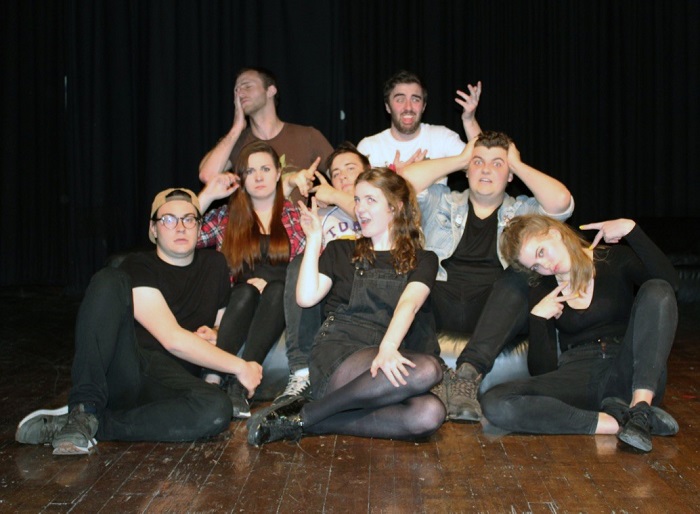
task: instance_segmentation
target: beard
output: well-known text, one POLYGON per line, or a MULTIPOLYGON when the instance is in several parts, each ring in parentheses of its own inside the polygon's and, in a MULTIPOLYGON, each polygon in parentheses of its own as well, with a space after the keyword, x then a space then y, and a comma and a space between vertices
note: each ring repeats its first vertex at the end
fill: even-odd
POLYGON ((413 111, 404 111, 401 113, 392 114, 391 118, 393 127, 400 133, 406 135, 411 135, 415 133, 420 127, 421 118, 421 114, 417 113, 413 111), (410 114, 415 116, 414 122, 409 125, 403 124, 401 120, 401 116, 406 114, 410 114))

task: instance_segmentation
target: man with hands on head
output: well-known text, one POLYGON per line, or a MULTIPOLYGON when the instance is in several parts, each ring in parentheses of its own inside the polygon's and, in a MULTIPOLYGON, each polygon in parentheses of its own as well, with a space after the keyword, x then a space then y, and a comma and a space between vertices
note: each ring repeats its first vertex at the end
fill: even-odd
POLYGON ((318 155, 324 161, 332 151, 332 147, 321 133, 313 127, 294 124, 281 121, 277 114, 279 95, 276 78, 271 71, 258 67, 248 67, 240 70, 237 75, 234 90, 234 117, 231 129, 203 158, 199 167, 199 178, 203 183, 207 183, 219 174, 231 168, 242 148, 247 144, 257 140, 265 141, 277 151, 281 160, 281 168, 289 170, 297 170, 310 167, 318 155))
MULTIPOLYGON (((401 70, 388 79, 384 86, 384 105, 391 118, 390 128, 361 140, 357 149, 369 158, 371 165, 377 167, 387 166, 400 173, 406 165, 426 159, 433 159, 456 155, 463 151, 465 145, 458 134, 444 126, 433 125, 421 122, 427 103, 428 93, 420 78, 413 73, 401 70)), ((481 132, 475 114, 481 92, 481 81, 476 86, 468 85, 468 92, 458 91, 455 100, 463 109, 462 120, 467 139, 471 140, 481 132)), ((439 178, 441 183, 447 184, 447 176, 439 178)))
POLYGON ((413 186, 418 194, 427 249, 436 252, 440 262, 436 284, 430 293, 437 329, 472 334, 469 344, 458 357, 456 373, 446 372, 443 386, 437 391, 448 406, 448 419, 459 421, 476 421, 481 419, 481 409, 477 398, 478 388, 484 375, 490 371, 496 358, 506 344, 525 332, 528 313, 527 302, 527 281, 507 267, 500 254, 498 239, 507 221, 517 215, 536 212, 562 220, 569 218, 574 208, 573 198, 567 188, 560 182, 523 162, 515 145, 506 134, 491 131, 482 133, 468 144, 459 155, 413 163, 404 170, 403 175, 413 186), (435 183, 452 172, 466 169, 469 188, 463 192, 452 192, 444 185, 435 183), (506 187, 517 175, 534 195, 513 197, 506 193, 506 187))
POLYGON ((59 409, 35 411, 21 421, 16 432, 17 442, 33 444, 53 444, 55 454, 86 454, 95 446, 96 440, 155 441, 186 441, 215 435, 228 428, 232 415, 232 405, 227 395, 218 387, 199 379, 206 369, 236 376, 252 396, 262 377, 262 367, 254 362, 246 362, 225 350, 225 341, 217 341, 217 328, 224 316, 230 290, 228 266, 220 253, 194 250, 202 218, 197 197, 185 188, 162 190, 154 199, 148 235, 157 249, 128 256, 119 269, 108 267, 100 271, 92 278, 79 311, 76 326, 76 344, 68 406, 59 409))

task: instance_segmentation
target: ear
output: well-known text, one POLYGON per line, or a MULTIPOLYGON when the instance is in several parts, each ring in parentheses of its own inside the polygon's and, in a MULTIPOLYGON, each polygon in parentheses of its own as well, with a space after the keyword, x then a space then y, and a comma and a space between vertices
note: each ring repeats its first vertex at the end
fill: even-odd
POLYGON ((513 181, 514 176, 512 172, 509 172, 507 182, 509 183, 513 181))
POLYGON ((385 109, 387 113, 391 114, 391 111, 388 103, 385 103, 385 109))
POLYGON ((150 230, 153 235, 154 239, 158 240, 157 239, 157 236, 156 221, 151 220, 150 225, 150 230))
POLYGON ((559 230, 554 228, 549 228, 547 235, 557 240, 561 240, 562 236, 559 230))
POLYGON ((267 97, 270 98, 274 97, 276 95, 278 90, 277 90, 276 86, 272 85, 271 85, 267 88, 266 93, 267 97))
POLYGON ((427 102, 424 102, 424 105, 422 111, 421 109, 421 114, 423 114, 427 106, 427 102))

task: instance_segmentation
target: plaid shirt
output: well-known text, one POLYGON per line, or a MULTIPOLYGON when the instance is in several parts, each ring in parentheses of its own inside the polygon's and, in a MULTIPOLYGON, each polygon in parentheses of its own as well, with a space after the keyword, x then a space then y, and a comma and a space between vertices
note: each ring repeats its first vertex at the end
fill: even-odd
MULTIPOLYGON (((197 244, 197 248, 216 246, 217 251, 221 251, 225 230, 229 221, 229 216, 228 205, 224 205, 218 208, 208 211, 204 217, 197 244)), ((290 243, 290 261, 299 254, 303 252, 305 247, 305 235, 299 221, 299 212, 289 200, 285 200, 282 213, 282 222, 287 232, 290 243)))

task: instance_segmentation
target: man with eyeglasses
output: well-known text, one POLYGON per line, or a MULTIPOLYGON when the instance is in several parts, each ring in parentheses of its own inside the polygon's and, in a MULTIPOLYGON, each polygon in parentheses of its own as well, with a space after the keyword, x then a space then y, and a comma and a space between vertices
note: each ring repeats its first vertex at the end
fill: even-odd
POLYGON ((20 421, 16 433, 17 442, 33 444, 52 444, 57 455, 90 453, 98 440, 152 441, 186 441, 216 435, 229 427, 233 407, 225 391, 199 378, 203 370, 212 369, 238 378, 252 396, 262 377, 262 367, 254 362, 246 362, 217 345, 217 328, 223 317, 230 290, 229 270, 224 257, 218 252, 195 249, 201 218, 198 197, 189 190, 180 188, 162 191, 154 198, 148 236, 156 245, 155 251, 133 254, 126 258, 119 269, 105 268, 93 276, 78 313, 71 389, 67 406, 57 409, 35 411, 20 421))

